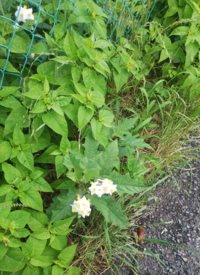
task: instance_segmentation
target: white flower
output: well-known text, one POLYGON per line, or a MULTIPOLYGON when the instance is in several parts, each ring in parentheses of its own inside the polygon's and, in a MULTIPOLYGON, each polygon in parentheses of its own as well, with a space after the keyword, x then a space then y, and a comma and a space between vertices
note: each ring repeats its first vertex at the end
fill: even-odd
POLYGON ((32 52, 29 56, 29 57, 34 58, 35 56, 34 52, 33 54, 32 52))
POLYGON ((24 22, 25 24, 26 20, 31 19, 29 20, 34 20, 34 15, 31 13, 33 12, 32 9, 33 8, 27 9, 27 6, 21 7, 19 11, 19 6, 18 5, 17 10, 15 13, 16 18, 18 14, 18 17, 17 21, 20 22, 24 22), (18 13, 18 11, 19 12, 19 16, 18 13))
POLYGON ((71 205, 72 207, 72 212, 76 212, 84 218, 87 216, 89 216, 91 212, 90 201, 91 200, 87 200, 85 196, 84 197, 80 199, 80 197, 77 198, 77 201, 73 201, 75 202, 71 205))
POLYGON ((95 194, 100 197, 104 194, 107 194, 112 195, 116 190, 117 192, 117 185, 113 185, 113 184, 112 180, 106 179, 103 180, 98 178, 96 182, 91 182, 91 186, 89 188, 90 192, 91 190, 91 195, 93 195, 95 194))

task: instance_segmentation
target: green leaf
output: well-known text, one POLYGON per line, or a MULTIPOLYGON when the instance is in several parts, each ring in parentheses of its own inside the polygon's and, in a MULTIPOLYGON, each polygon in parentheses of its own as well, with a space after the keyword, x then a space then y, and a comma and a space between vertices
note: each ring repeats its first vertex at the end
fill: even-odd
POLYGON ((60 151, 64 153, 65 153, 68 151, 66 150, 71 148, 71 146, 70 142, 66 136, 63 136, 60 143, 60 151))
POLYGON ((97 195, 93 195, 91 196, 90 197, 91 201, 91 205, 94 205, 95 206, 95 210, 96 209, 100 212, 101 212, 104 217, 106 222, 108 222, 109 209, 107 205, 107 202, 101 198, 100 199, 97 195))
POLYGON ((36 255, 41 255, 43 252, 46 246, 47 240, 40 240, 35 238, 31 236, 30 236, 27 241, 26 243, 35 249, 34 250, 34 251, 36 255))
POLYGON ((74 83, 78 83, 79 80, 81 75, 81 70, 77 65, 76 67, 72 67, 71 70, 72 80, 73 78, 74 83))
POLYGON ((59 259, 63 261, 63 262, 69 266, 74 257, 76 250, 77 245, 74 245, 70 246, 62 250, 62 251, 58 256, 59 259))
POLYGON ((9 248, 5 246, 6 245, 2 242, 0 242, 0 260, 2 260, 2 259, 8 250, 9 248))
POLYGON ((123 229, 127 228, 129 227, 129 223, 127 218, 123 212, 120 204, 114 201, 113 201, 112 197, 107 197, 103 196, 102 199, 103 200, 104 200, 107 202, 107 206, 109 210, 108 217, 108 222, 113 224, 123 229))
POLYGON ((81 271, 81 269, 77 267, 71 267, 73 268, 69 270, 71 271, 68 271, 66 275, 79 275, 81 271))
POLYGON ((39 212, 26 208, 23 210, 30 214, 28 224, 31 230, 33 231, 37 231, 42 229, 48 222, 48 217, 43 213, 39 212))
POLYGON ((94 28, 99 35, 101 37, 105 39, 107 39, 107 28, 105 23, 103 19, 104 18, 102 18, 98 16, 97 18, 96 16, 96 19, 93 25, 94 28))
POLYGON ((55 249, 58 250, 62 250, 66 247, 67 243, 67 239, 66 236, 58 236, 51 234, 50 242, 50 246, 55 249))
POLYGON ((20 102, 15 98, 14 97, 10 95, 11 96, 8 96, 2 99, 4 100, 0 101, 0 105, 5 107, 13 109, 17 107, 21 106, 20 102))
POLYGON ((56 171, 57 177, 58 179, 66 169, 67 168, 63 165, 64 161, 64 156, 60 155, 57 155, 55 158, 56 171))
POLYGON ((121 175, 115 171, 113 171, 109 176, 109 178, 114 182, 112 183, 117 185, 117 192, 120 196, 121 195, 124 193, 133 195, 137 193, 139 193, 147 189, 149 187, 143 183, 138 181, 138 179, 131 178, 130 175, 121 175))
POLYGON ((40 100, 39 99, 42 95, 42 90, 37 87, 32 87, 34 88, 31 88, 29 92, 23 93, 22 95, 32 99, 40 100))
POLYGON ((0 265, 1 271, 16 272, 22 269, 25 265, 24 260, 24 256, 22 252, 19 248, 9 248, 6 253, 2 260, 0 260, 0 265))
POLYGON ((6 64, 6 59, 0 59, 0 69, 4 70, 4 67, 5 69, 6 70, 5 71, 13 73, 21 73, 16 69, 14 68, 12 64, 8 61, 6 68, 5 67, 5 66, 6 64))
MULTIPOLYGON (((70 180, 62 179, 60 179, 56 181, 51 184, 51 187, 59 190, 64 189, 69 189, 71 186, 71 188, 75 188, 75 182, 74 182, 70 180)), ((0 190, 1 192, 1 188, 0 190)))
MULTIPOLYGON (((44 115, 43 116, 42 118, 45 124, 49 126, 53 131, 61 135, 69 136, 68 135, 68 127, 67 122, 64 117, 60 115, 54 111, 52 111, 44 115)), ((68 107, 69 106, 65 107, 68 108, 68 107)))
POLYGON ((105 151, 102 152, 101 157, 99 160, 99 164, 101 168, 100 173, 101 176, 105 175, 105 176, 110 174, 113 168, 118 165, 118 143, 116 139, 115 141, 111 142, 105 150, 105 151))
POLYGON ((0 163, 4 162, 5 161, 11 157, 12 151, 12 147, 11 147, 9 142, 7 141, 2 141, 4 142, 0 143, 0 163))
POLYGON ((92 18, 88 16, 87 12, 87 8, 81 7, 77 7, 73 13, 71 14, 67 23, 68 25, 76 23, 90 23, 92 20, 92 18))
POLYGON ((128 78, 129 73, 128 73, 127 69, 121 69, 121 70, 120 74, 116 69, 113 70, 115 85, 116 83, 117 92, 119 92, 119 91, 126 82, 127 84, 128 78))
POLYGON ((18 152, 17 157, 20 163, 30 170, 33 171, 34 169, 34 161, 33 154, 32 154, 30 149, 26 149, 28 150, 23 150, 18 152))
POLYGON ((79 107, 80 107, 79 105, 71 104, 68 105, 64 107, 62 107, 62 108, 64 112, 72 121, 75 125, 77 128, 78 126, 78 118, 77 116, 79 107))
POLYGON ((38 178, 31 181, 31 182, 35 187, 38 190, 44 192, 53 192, 53 191, 49 183, 41 177, 38 178))
POLYGON ((56 221, 53 225, 53 228, 51 229, 51 233, 59 235, 65 235, 66 237, 67 233, 68 229, 69 231, 69 226, 70 226, 74 218, 74 216, 69 218, 68 219, 56 221))
POLYGON ((57 265, 54 265, 52 268, 52 275, 63 275, 63 268, 57 265))
POLYGON ((6 181, 10 184, 15 184, 17 187, 17 183, 18 185, 22 180, 21 174, 20 174, 19 170, 14 167, 11 165, 5 162, 2 165, 2 170, 3 170, 6 181))
POLYGON ((54 34, 56 42, 59 40, 64 36, 66 28, 65 23, 65 21, 64 21, 60 23, 57 23, 55 28, 54 30, 54 34))
POLYGON ((35 160, 35 162, 44 163, 54 163, 54 156, 50 154, 54 151, 59 149, 60 148, 56 145, 53 145, 51 146, 40 156, 35 160))
POLYGON ((14 108, 10 114, 9 115, 5 123, 4 136, 14 131, 16 125, 17 123, 19 127, 24 128, 28 127, 29 125, 29 119, 27 114, 27 110, 23 106, 19 106, 15 108, 14 108))
POLYGON ((74 83, 74 85, 78 93, 84 97, 86 96, 87 92, 87 90, 82 84, 78 83, 74 83))
POLYGON ((45 103, 44 104, 44 100, 40 100, 39 102, 38 100, 31 111, 33 113, 37 113, 35 114, 39 113, 42 113, 47 111, 47 107, 45 103))
POLYGON ((31 49, 30 53, 33 53, 39 55, 45 55, 50 53, 50 51, 48 49, 46 44, 44 43, 38 43, 34 45, 31 47, 31 49))
POLYGON ((134 117, 136 118, 126 118, 122 121, 119 121, 118 124, 117 128, 115 128, 115 134, 120 137, 123 137, 121 136, 129 134, 129 130, 135 126, 138 120, 138 117, 134 117))
POLYGON ((191 63, 192 62, 193 62, 195 57, 199 50, 199 46, 198 42, 189 42, 191 43, 187 44, 185 48, 186 48, 186 54, 187 52, 186 59, 185 67, 189 66, 191 63))
POLYGON ((10 47, 10 51, 14 53, 25 53, 26 55, 27 51, 27 47, 25 41, 19 36, 15 34, 14 37, 13 41, 12 42, 10 47))
POLYGON ((20 145, 25 143, 25 138, 23 133, 18 125, 19 124, 16 124, 13 134, 13 140, 15 144, 16 145, 20 145))
POLYGON ((86 67, 83 70, 82 75, 83 73, 83 79, 85 86, 88 90, 95 86, 95 83, 97 79, 97 75, 95 71, 90 69, 86 67))
POLYGON ((20 197, 20 201, 26 206, 37 210, 39 211, 43 211, 43 203, 41 197, 39 193, 35 188, 31 186, 28 190, 24 191, 24 197, 20 197))
POLYGON ((94 113, 94 111, 90 109, 86 109, 84 106, 80 106, 78 110, 78 123, 79 127, 78 127, 80 131, 83 127, 85 127, 92 117, 94 113))
POLYGON ((22 274, 23 275, 34 275, 32 274, 36 275, 39 275, 39 269, 36 267, 29 265, 27 265, 22 274))
POLYGON ((28 231, 26 228, 22 228, 20 229, 15 229, 13 233, 13 236, 20 239, 21 238, 25 238, 30 235, 29 229, 28 231))
POLYGON ((175 28, 170 35, 170 36, 173 35, 188 35, 189 31, 189 27, 185 26, 181 26, 176 28, 175 28))
POLYGON ((13 201, 9 201, 1 203, 0 204, 0 217, 6 218, 9 214, 11 210, 12 202, 13 201))
POLYGON ((4 98, 5 97, 9 96, 11 94, 12 96, 15 92, 16 91, 18 90, 18 87, 13 86, 9 87, 11 86, 4 86, 0 91, 0 97, 4 98))
POLYGON ((50 234, 48 230, 45 228, 44 228, 39 231, 32 233, 31 236, 37 239, 44 240, 49 239, 50 238, 50 234))
POLYGON ((99 115, 99 120, 102 121, 108 121, 110 124, 113 120, 114 116, 112 112, 107 110, 100 110, 99 115))
POLYGON ((62 219, 73 215, 72 210, 70 204, 72 204, 75 199, 76 201, 76 197, 77 191, 76 189, 72 189, 70 188, 68 193, 66 194, 68 195, 61 195, 57 197, 59 202, 54 210, 52 210, 53 215, 52 213, 51 223, 62 219))
POLYGON ((67 56, 68 56, 72 59, 70 60, 77 60, 77 52, 76 47, 72 38, 70 35, 70 31, 68 30, 67 34, 64 40, 64 45, 63 43, 64 50, 67 56))
POLYGON ((85 145, 84 143, 85 150, 84 154, 87 158, 89 160, 95 157, 99 154, 100 154, 100 151, 98 151, 99 143, 96 141, 95 140, 91 135, 92 134, 88 134, 86 138, 85 139, 85 145))
POLYGON ((108 135, 105 129, 102 127, 100 134, 96 137, 97 141, 103 146, 106 147, 108 144, 108 135))
POLYGON ((30 214, 24 211, 20 210, 17 210, 12 212, 8 215, 7 220, 8 218, 11 222, 14 221, 15 223, 15 227, 22 228, 24 228, 27 223, 28 223, 30 214))

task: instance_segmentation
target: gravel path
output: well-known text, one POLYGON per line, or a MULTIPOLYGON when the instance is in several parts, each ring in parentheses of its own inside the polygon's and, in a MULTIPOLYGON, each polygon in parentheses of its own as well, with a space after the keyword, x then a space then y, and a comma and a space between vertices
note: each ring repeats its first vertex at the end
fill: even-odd
MULTIPOLYGON (((188 166, 183 169, 175 176, 175 180, 170 179, 164 187, 165 191, 159 193, 160 191, 156 192, 159 199, 159 203, 156 206, 152 214, 145 218, 145 223, 149 224, 172 221, 171 225, 167 225, 147 226, 145 230, 145 238, 159 239, 195 250, 200 251, 200 163, 193 162, 192 165, 193 178, 191 184, 191 175, 188 166)), ((142 274, 147 275, 166 275, 170 274, 181 275, 200 275, 200 254, 197 254, 190 251, 175 249, 151 243, 145 243, 149 249, 155 253, 160 255, 160 259, 164 262, 168 269, 164 267, 153 257, 145 257, 139 261, 139 268, 142 274)))
MULTIPOLYGON (((176 174, 174 179, 169 179, 162 189, 157 190, 153 193, 159 198, 159 201, 156 205, 151 214, 144 218, 146 225, 162 222, 172 222, 172 224, 145 226, 145 238, 150 239, 158 239, 172 243, 181 246, 195 250, 200 252, 200 163, 192 162, 190 163, 192 167, 192 183, 191 180, 191 174, 188 166, 185 167, 176 174)), ((144 241, 144 243, 153 253, 157 254, 167 267, 165 267, 157 260, 153 257, 145 255, 143 258, 137 258, 139 263, 138 268, 143 275, 196 275, 200 275, 200 255, 193 252, 181 249, 173 248, 144 241)), ((136 275, 128 267, 122 266, 118 259, 116 260, 116 264, 119 268, 121 275, 136 275)), ((106 271, 105 275, 110 275, 110 271, 106 271)), ((192 144, 192 146, 196 146, 198 144, 192 144)))

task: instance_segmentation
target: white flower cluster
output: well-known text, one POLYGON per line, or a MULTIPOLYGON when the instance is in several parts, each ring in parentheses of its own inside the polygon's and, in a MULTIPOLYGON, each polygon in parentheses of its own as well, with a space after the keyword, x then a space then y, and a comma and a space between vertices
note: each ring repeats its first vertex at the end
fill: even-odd
POLYGON ((18 5, 17 10, 15 13, 16 18, 17 16, 19 11, 19 13, 19 15, 17 21, 20 22, 24 22, 25 24, 26 20, 30 19, 28 20, 34 20, 34 15, 32 14, 33 12, 32 8, 28 9, 27 10, 27 6, 24 6, 24 8, 22 7, 20 8, 20 12, 19 10, 19 6, 18 5))
POLYGON ((91 190, 91 195, 95 194, 99 197, 100 197, 104 194, 107 194, 112 195, 116 190, 117 192, 117 185, 113 185, 113 184, 112 180, 105 179, 103 180, 99 179, 98 178, 96 182, 91 182, 91 186, 89 188, 90 192, 91 190))
POLYGON ((89 216, 91 212, 90 201, 91 200, 87 200, 85 196, 82 198, 81 199, 78 195, 77 200, 78 201, 73 201, 75 202, 71 205, 72 207, 72 212, 76 212, 84 218, 86 217, 84 216, 89 216))

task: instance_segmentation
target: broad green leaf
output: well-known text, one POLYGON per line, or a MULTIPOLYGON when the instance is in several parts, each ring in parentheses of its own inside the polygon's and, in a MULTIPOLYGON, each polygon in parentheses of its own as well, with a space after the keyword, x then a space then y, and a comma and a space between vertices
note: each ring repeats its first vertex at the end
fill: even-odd
POLYGON ((100 175, 109 175, 114 167, 118 165, 118 143, 116 139, 115 141, 111 142, 102 153, 101 157, 99 160, 99 164, 101 168, 100 173, 100 175))
POLYGON ((85 88, 86 87, 79 83, 74 83, 74 85, 78 93, 84 97, 85 97, 87 93, 87 89, 85 88))
POLYGON ((64 160, 64 156, 60 155, 57 155, 55 158, 56 171, 57 177, 58 179, 66 169, 66 168, 63 164, 64 160))
POLYGON ((26 243, 30 245, 30 246, 34 248, 34 253, 37 255, 41 255, 43 252, 46 246, 47 240, 40 240, 35 238, 31 236, 30 236, 27 241, 26 243))
POLYGON ((4 136, 14 131, 16 125, 17 123, 19 127, 25 128, 29 126, 29 119, 27 114, 27 110, 23 106, 19 106, 15 108, 14 108, 9 115, 5 123, 4 136))
POLYGON ((20 200, 24 205, 25 206, 35 209, 39 211, 43 211, 43 204, 42 199, 39 193, 35 188, 31 186, 28 190, 24 191, 24 193, 25 193, 23 197, 20 197, 20 200))
POLYGON ((68 25, 76 23, 90 23, 92 20, 93 19, 89 17, 87 13, 87 8, 83 7, 77 7, 73 13, 71 14, 67 23, 68 25))
POLYGON ((95 83, 97 79, 97 75, 95 71, 90 69, 86 67, 83 70, 82 75, 83 73, 83 79, 85 86, 88 90, 92 87, 94 87, 95 83))
POLYGON ((96 19, 93 25, 92 26, 96 31, 99 35, 101 37, 105 39, 107 38, 107 28, 105 23, 102 17, 98 16, 97 18, 96 16, 96 19))
POLYGON ((12 212, 8 215, 7 220, 8 218, 11 222, 14 221, 15 223, 15 227, 21 228, 26 227, 24 226, 28 223, 30 214, 24 211, 20 210, 16 210, 12 212))
POLYGON ((68 271, 66 275, 79 275, 81 271, 81 269, 77 267, 73 266, 75 267, 71 267, 73 268, 69 270, 71 271, 68 271))
POLYGON ((34 161, 37 163, 54 163, 54 156, 50 154, 54 151, 59 149, 60 148, 56 145, 53 145, 51 146, 41 155, 34 161))
POLYGON ((60 179, 56 181, 51 184, 51 187, 59 190, 64 189, 69 189, 71 186, 71 188, 75 188, 75 182, 74 182, 70 180, 62 179, 60 179))
POLYGON ((8 184, 4 184, 6 185, 1 185, 0 188, 0 196, 3 196, 7 194, 11 188, 12 187, 8 184))
MULTIPOLYGON (((0 109, 0 124, 5 125, 5 122, 7 118, 7 114, 5 109, 6 108, 2 107, 0 109)), ((3 136, 3 132, 2 130, 1 136, 3 136)))
POLYGON ((77 60, 77 52, 76 47, 72 38, 70 35, 70 31, 68 30, 67 34, 64 40, 64 50, 67 56, 68 56, 72 59, 70 60, 77 60))
POLYGON ((78 125, 80 127, 78 127, 80 131, 83 127, 85 127, 92 117, 94 113, 94 111, 90 109, 86 109, 84 106, 80 106, 78 110, 78 125))
POLYGON ((58 256, 59 259, 62 260, 65 264, 70 265, 70 264, 74 257, 76 250, 77 245, 73 245, 71 246, 70 246, 62 250, 62 251, 58 256))
POLYGON ((13 133, 13 140, 16 146, 17 145, 24 144, 25 142, 25 138, 23 133, 17 123, 13 133))
POLYGON ((108 144, 108 135, 105 129, 102 127, 100 134, 96 137, 97 141, 103 146, 106 147, 108 144))
POLYGON ((96 209, 100 212, 101 212, 104 217, 106 222, 108 222, 109 209, 107 205, 107 202, 101 198, 100 199, 97 195, 93 195, 91 196, 90 197, 91 201, 91 205, 94 205, 95 206, 95 210, 96 209))
POLYGON ((9 242, 6 244, 10 247, 21 247, 22 246, 22 242, 20 240, 16 238, 11 236, 9 239, 9 242))
POLYGON ((189 27, 185 26, 181 26, 176 28, 175 28, 170 35, 170 36, 173 35, 188 35, 189 31, 189 27))
POLYGON ((6 65, 6 59, 0 59, 0 69, 4 70, 5 68, 5 71, 13 73, 20 73, 18 70, 14 68, 12 64, 8 61, 7 66, 6 65))
POLYGON ((12 151, 12 147, 11 147, 9 142, 7 141, 2 141, 4 142, 0 143, 0 163, 4 162, 5 161, 11 157, 12 151))
POLYGON ((51 234, 50 242, 50 246, 55 249, 58 250, 62 250, 66 247, 67 243, 67 239, 66 236, 58 236, 51 234))
POLYGON ((138 120, 138 117, 134 117, 136 118, 125 118, 122 122, 121 119, 118 123, 118 125, 115 129, 115 134, 119 136, 120 137, 129 133, 129 130, 135 126, 138 120))
POLYGON ((78 126, 78 118, 77 116, 79 107, 80 107, 79 105, 71 104, 67 105, 69 106, 63 107, 62 108, 64 112, 72 121, 75 125, 77 128, 78 126))
POLYGON ((19 170, 14 167, 11 165, 5 162, 2 165, 2 170, 3 170, 6 181, 10 184, 15 184, 17 186, 22 180, 21 174, 20 174, 19 170))
POLYGON ((128 228, 129 226, 128 220, 126 216, 123 212, 120 204, 114 201, 113 200, 111 196, 107 197, 103 196, 105 197, 102 197, 102 200, 105 200, 107 202, 107 206, 109 210, 108 215, 108 222, 113 224, 123 229, 128 228))
POLYGON ((44 104, 44 100, 39 100, 39 102, 38 100, 31 111, 33 113, 37 113, 35 114, 39 113, 43 113, 47 111, 47 107, 45 103, 44 104))
MULTIPOLYGON (((60 115, 54 111, 52 109, 52 111, 44 115, 43 116, 42 118, 45 124, 51 128, 52 130, 61 135, 69 136, 68 135, 68 127, 67 122, 64 117, 60 115)), ((68 107, 69 106, 65 107, 68 108, 68 107)))
POLYGON ((127 84, 128 78, 129 73, 128 73, 127 69, 121 69, 121 72, 120 73, 116 72, 118 71, 114 69, 113 71, 115 84, 117 89, 117 92, 119 92, 122 87, 126 82, 127 84))
POLYGON ((49 229, 44 228, 39 231, 32 233, 31 236, 37 239, 44 240, 48 239, 50 238, 50 234, 48 230, 49 229))
POLYGON ((187 52, 186 59, 185 67, 189 66, 191 63, 192 62, 193 62, 195 57, 199 50, 199 46, 198 42, 189 42, 191 43, 187 44, 185 48, 186 48, 186 54, 187 52))
POLYGON ((42 255, 34 255, 31 259, 30 261, 31 265, 40 267, 44 268, 49 266, 53 264, 53 262, 50 257, 46 257, 42 255))
POLYGON ((38 43, 36 44, 31 47, 31 49, 30 53, 33 53, 38 55, 42 55, 49 54, 50 52, 48 49, 46 44, 44 43, 38 43))
POLYGON ((71 204, 72 204, 75 199, 76 201, 76 197, 77 191, 76 189, 72 189, 70 188, 67 194, 68 195, 61 195, 57 197, 57 198, 59 202, 54 210, 52 210, 53 215, 52 213, 51 221, 50 221, 51 223, 65 218, 68 217, 72 216, 75 213, 72 213, 72 209, 70 205, 71 204))
POLYGON ((8 108, 15 109, 17 107, 21 106, 21 104, 16 98, 11 95, 8 96, 4 98, 2 98, 4 99, 0 101, 0 105, 8 108))
POLYGON ((42 97, 42 90, 37 87, 33 87, 32 89, 31 87, 31 90, 27 92, 22 94, 23 96, 33 99, 39 100, 40 97, 42 97))
POLYGON ((10 96, 8 95, 12 95, 16 92, 14 91, 17 91, 18 87, 12 86, 4 86, 0 91, 0 97, 4 98, 5 97, 10 96))
POLYGON ((72 78, 74 82, 74 83, 78 83, 79 80, 81 75, 81 69, 77 66, 75 66, 71 68, 71 72, 72 78))
POLYGON ((102 120, 107 121, 110 123, 113 121, 114 116, 112 112, 107 110, 100 110, 99 115, 99 120, 102 121, 102 120))
POLYGON ((85 139, 85 145, 84 143, 85 151, 84 153, 85 155, 88 159, 89 160, 95 157, 99 154, 100 154, 100 151, 98 151, 99 143, 96 141, 95 140, 91 135, 90 133, 85 139))
POLYGON ((141 192, 148 188, 148 186, 143 183, 138 181, 138 180, 133 178, 133 179, 128 175, 121 175, 115 171, 113 171, 109 176, 113 183, 117 185, 117 192, 120 196, 121 195, 124 193, 133 195, 141 192))
POLYGON ((23 210, 30 214, 28 224, 31 230, 33 231, 37 231, 42 229, 48 222, 48 217, 43 213, 39 212, 26 208, 23 210))
POLYGON ((66 237, 67 233, 66 232, 68 231, 69 227, 71 224, 75 216, 73 216, 69 218, 64 220, 59 220, 54 223, 52 228, 51 231, 50 229, 51 233, 59 235, 65 235, 66 237))
POLYGON ((19 228, 21 229, 15 229, 13 232, 13 236, 20 239, 23 238, 25 238, 30 235, 30 233, 28 229, 24 228, 19 228))
POLYGON ((6 218, 9 214, 11 210, 12 202, 13 201, 9 201, 1 203, 0 204, 0 217, 6 218))
POLYGON ((54 265, 52 268, 52 275, 63 275, 63 268, 57 265, 54 265))
POLYGON ((30 149, 26 149, 28 150, 23 150, 18 152, 17 157, 20 163, 30 170, 33 171, 34 169, 34 161, 33 154, 32 154, 30 149))
POLYGON ((22 269, 25 265, 25 263, 24 256, 22 252, 19 248, 9 248, 4 256, 0 261, 0 265, 1 271, 16 272, 22 269))
POLYGON ((16 53, 27 53, 27 47, 25 42, 19 35, 15 34, 14 38, 11 44, 10 51, 16 53))
POLYGON ((38 190, 44 192, 53 192, 53 191, 49 183, 41 177, 38 178, 31 181, 31 182, 35 187, 38 190))
POLYGON ((2 259, 8 250, 9 248, 5 246, 6 245, 2 242, 0 242, 0 261, 2 259))
POLYGON ((68 151, 66 150, 71 148, 71 146, 70 142, 66 136, 63 136, 60 143, 60 151, 64 153, 65 153, 68 151))
POLYGON ((39 275, 39 271, 38 267, 30 266, 32 265, 27 265, 25 269, 23 271, 22 275, 34 275, 32 274, 36 275, 39 275))

